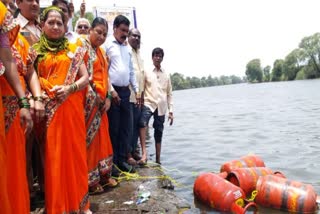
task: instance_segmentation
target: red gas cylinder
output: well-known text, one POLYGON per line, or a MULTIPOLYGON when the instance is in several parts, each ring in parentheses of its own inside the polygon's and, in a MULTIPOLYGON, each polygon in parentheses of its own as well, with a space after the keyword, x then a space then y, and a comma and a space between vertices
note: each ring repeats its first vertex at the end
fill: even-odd
POLYGON ((256 189, 256 186, 259 176, 263 176, 273 174, 272 170, 266 167, 249 167, 251 168, 245 167, 247 168, 242 168, 234 169, 228 174, 227 179, 228 180, 235 185, 240 187, 243 190, 247 197, 250 197, 252 192, 256 189))
POLYGON ((233 160, 225 163, 221 166, 220 171, 221 172, 226 172, 226 174, 227 174, 234 169, 246 167, 265 167, 264 161, 258 156, 254 155, 249 155, 241 157, 239 160, 233 160))
POLYGON ((315 213, 318 208, 316 200, 317 200, 317 195, 312 185, 301 183, 302 182, 292 181, 278 176, 270 175, 258 177, 257 185, 257 189, 258 193, 255 199, 256 203, 262 206, 269 207, 286 211, 294 213, 315 213))
POLYGON ((194 194, 197 199, 210 207, 220 211, 230 211, 237 214, 244 214, 247 210, 253 208, 256 212, 257 208, 256 204, 251 202, 244 207, 244 201, 245 195, 243 191, 238 187, 234 185, 220 176, 216 174, 212 173, 205 173, 198 176, 195 181, 194 186, 194 194))

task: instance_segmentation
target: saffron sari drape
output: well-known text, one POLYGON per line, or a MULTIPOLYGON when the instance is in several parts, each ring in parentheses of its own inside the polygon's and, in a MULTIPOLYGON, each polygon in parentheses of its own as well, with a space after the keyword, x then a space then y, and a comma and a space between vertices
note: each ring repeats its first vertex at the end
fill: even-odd
POLYGON ((86 143, 87 141, 87 161, 89 173, 89 187, 93 186, 99 183, 102 177, 105 179, 111 177, 111 172, 113 160, 113 153, 112 146, 109 134, 109 124, 107 114, 101 110, 107 95, 108 87, 108 63, 104 53, 101 48, 93 49, 87 40, 86 45, 87 52, 84 58, 90 78, 92 78, 92 83, 88 88, 86 96, 85 113, 87 136, 86 143))
MULTIPOLYGON (((7 180, 7 163, 8 165, 7 154, 6 144, 5 129, 4 119, 3 106, 2 99, 0 99, 0 154, 0 167, 1 171, 0 184, 0 204, 1 212, 10 214, 11 213, 10 205, 8 197, 7 180)), ((0 34, 7 34, 6 37, 10 36, 8 32, 9 30, 10 24, 13 19, 12 15, 10 13, 7 9, 5 5, 0 1, 0 34)), ((1 72, 4 68, 3 65, 1 61, 6 59, 0 59, 0 66, 1 72)), ((3 44, 3 41, 0 41, 0 44, 1 48, 4 48, 3 45, 6 46, 6 44, 3 44)), ((0 97, 2 97, 2 92, 0 88, 0 97)), ((0 37, 3 38, 3 36, 0 37)))
POLYGON ((84 115, 84 91, 79 91, 70 95, 62 103, 55 99, 53 93, 49 91, 56 85, 67 85, 74 82, 80 66, 83 62, 83 49, 75 45, 69 44, 69 51, 64 50, 57 53, 48 53, 46 57, 38 63, 37 69, 42 90, 43 90, 48 97, 46 100, 46 124, 40 127, 45 127, 44 134, 44 138, 39 135, 39 139, 45 139, 45 156, 45 205, 47 214, 62 214, 77 213, 89 209, 88 196, 88 184, 86 154, 86 133, 84 115))
MULTIPOLYGON (((29 192, 26 174, 26 165, 25 136, 23 128, 20 123, 18 100, 14 92, 4 77, 0 77, 0 84, 2 92, 2 98, 4 110, 6 138, 7 160, 7 169, 8 195, 11 208, 14 208, 14 212, 24 214, 29 214, 30 210, 29 192)), ((24 91, 26 90, 26 85, 24 77, 26 75, 28 66, 32 66, 32 60, 29 56, 29 44, 21 34, 19 34, 11 48, 12 54, 17 66, 21 85, 24 91)))

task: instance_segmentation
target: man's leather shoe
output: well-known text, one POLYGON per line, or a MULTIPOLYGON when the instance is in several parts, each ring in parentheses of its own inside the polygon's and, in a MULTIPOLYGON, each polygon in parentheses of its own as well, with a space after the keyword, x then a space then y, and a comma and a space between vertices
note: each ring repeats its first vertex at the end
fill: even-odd
POLYGON ((121 170, 125 172, 134 173, 136 172, 135 167, 131 165, 126 162, 121 162, 118 166, 121 170))
POLYGON ((120 175, 120 173, 118 169, 114 166, 113 165, 111 173, 112 177, 114 177, 118 178, 120 175))

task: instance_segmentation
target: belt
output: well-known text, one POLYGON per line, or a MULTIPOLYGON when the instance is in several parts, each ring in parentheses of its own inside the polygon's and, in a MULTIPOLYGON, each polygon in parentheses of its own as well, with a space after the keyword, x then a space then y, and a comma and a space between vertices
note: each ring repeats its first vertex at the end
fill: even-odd
POLYGON ((120 86, 112 85, 113 87, 116 91, 125 90, 129 90, 129 85, 127 86, 120 86))

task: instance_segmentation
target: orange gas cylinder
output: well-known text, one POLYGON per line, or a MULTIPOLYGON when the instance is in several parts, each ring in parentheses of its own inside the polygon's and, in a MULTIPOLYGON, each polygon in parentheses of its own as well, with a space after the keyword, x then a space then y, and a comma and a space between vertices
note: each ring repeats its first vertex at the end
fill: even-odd
POLYGON ((258 192, 254 202, 262 206, 269 207, 286 211, 294 213, 314 213, 318 210, 316 199, 317 201, 317 195, 312 185, 301 183, 302 182, 292 181, 278 176, 270 175, 258 177, 257 186, 257 190, 258 192))
POLYGON ((225 163, 221 166, 220 171, 221 172, 226 172, 226 174, 227 174, 234 169, 238 168, 249 167, 265 167, 264 161, 258 156, 254 155, 246 155, 248 156, 243 156, 238 160, 233 160, 225 163))
MULTIPOLYGON (((235 185, 240 187, 245 193, 247 197, 250 197, 252 192, 256 189, 256 184, 259 177, 260 176, 270 175, 275 173, 269 168, 265 167, 245 167, 247 168, 242 168, 234 169, 228 174, 227 179, 228 180, 235 185)), ((277 172, 277 176, 278 174, 282 176, 283 176, 283 174, 279 172, 277 172)))
POLYGON ((245 196, 244 192, 238 187, 234 185, 220 176, 216 174, 212 173, 205 173, 198 176, 195 181, 194 186, 194 194, 197 199, 210 207, 220 211, 230 211, 237 214, 244 214, 247 210, 253 208, 256 212, 257 208, 256 203, 250 203, 245 206, 245 201, 244 203, 245 196))

